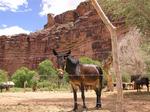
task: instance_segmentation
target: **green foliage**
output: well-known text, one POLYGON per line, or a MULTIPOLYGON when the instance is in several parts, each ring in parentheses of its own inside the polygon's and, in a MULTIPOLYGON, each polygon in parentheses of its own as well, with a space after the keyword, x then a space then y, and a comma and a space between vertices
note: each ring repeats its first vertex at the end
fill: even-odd
POLYGON ((146 74, 149 78, 150 80, 150 55, 148 59, 145 59, 146 69, 146 74))
POLYGON ((6 71, 2 70, 0 70, 0 82, 4 82, 8 80, 8 73, 6 71))
POLYGON ((124 82, 128 82, 126 83, 130 82, 130 75, 126 74, 123 74, 122 77, 122 81, 124 82))
POLYGON ((119 8, 122 9, 120 13, 119 14, 125 17, 126 17, 126 22, 128 25, 137 26, 143 34, 148 34, 150 30, 150 17, 149 19, 150 13, 149 14, 150 6, 150 2, 147 0, 130 0, 130 2, 124 3, 122 3, 122 7, 119 8))
POLYGON ((25 88, 12 87, 14 88, 10 88, 10 91, 13 92, 24 92, 24 91, 28 92, 29 90, 29 92, 33 90, 30 88, 26 88, 26 90, 23 89, 25 88))
POLYGON ((43 88, 51 86, 50 85, 50 81, 44 80, 42 81, 41 81, 37 84, 38 88, 43 88))
POLYGON ((88 57, 80 57, 79 61, 81 62, 79 63, 86 64, 94 64, 100 66, 101 66, 101 63, 98 61, 92 59, 88 57))
MULTIPOLYGON (((131 80, 131 75, 126 72, 127 71, 121 70, 122 79, 122 83, 123 82, 129 83, 131 80)), ((116 82, 116 78, 114 74, 112 75, 113 77, 113 82, 116 82)))
MULTIPOLYGON (((39 87, 41 91, 41 89, 52 91, 50 90, 55 90, 59 88, 60 85, 61 87, 62 83, 58 77, 58 72, 53 66, 52 62, 50 60, 46 60, 42 62, 39 64, 38 70, 40 77, 40 82, 38 82, 37 87, 38 85, 38 89, 39 87), (57 83, 60 82, 59 84, 57 83)), ((64 76, 64 80, 61 81, 65 81, 64 82, 66 85, 69 80, 67 73, 65 72, 64 76)))
POLYGON ((69 81, 69 76, 67 72, 65 72, 64 75, 64 79, 65 83, 68 83, 69 81))
POLYGON ((143 42, 141 47, 144 52, 143 53, 144 57, 143 55, 145 63, 146 64, 146 68, 145 69, 146 73, 149 77, 150 79, 150 39, 148 42, 148 39, 145 39, 143 42))
MULTIPOLYGON (((57 79, 55 80, 46 80, 39 82, 37 86, 40 91, 53 91, 58 90, 56 91, 61 90, 61 91, 64 90, 68 90, 69 89, 68 85, 70 84, 65 82, 63 84, 62 82, 59 86, 58 84, 58 80, 57 79)), ((63 81, 62 79, 61 81, 63 81)), ((60 81, 60 80, 59 79, 59 81, 60 81)))
POLYGON ((56 77, 57 72, 55 68, 54 69, 52 62, 50 60, 46 60, 40 63, 38 68, 38 72, 40 76, 40 78, 41 80, 45 80, 51 77, 56 77))
POLYGON ((142 33, 146 35, 150 35, 149 30, 150 32, 150 17, 149 19, 150 14, 149 12, 150 8, 150 4, 149 0, 132 0, 128 1, 118 0, 98 0, 99 4, 100 4, 107 15, 110 15, 111 13, 111 18, 115 18, 113 19, 115 20, 119 19, 124 18, 124 19, 127 24, 127 25, 137 27, 142 33))
POLYGON ((31 87, 33 82, 32 81, 34 80, 33 77, 38 74, 34 71, 32 71, 25 67, 22 67, 19 69, 13 74, 12 79, 14 82, 17 88, 18 87, 24 87, 24 84, 27 80, 27 86, 30 87, 31 87))

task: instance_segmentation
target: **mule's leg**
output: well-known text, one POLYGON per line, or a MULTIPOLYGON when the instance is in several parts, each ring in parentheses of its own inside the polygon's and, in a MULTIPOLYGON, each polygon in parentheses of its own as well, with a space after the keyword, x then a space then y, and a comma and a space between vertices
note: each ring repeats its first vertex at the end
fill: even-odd
POLYGON ((97 109, 101 108, 101 90, 102 89, 98 88, 95 90, 97 98, 96 101, 96 107, 97 109))
POLYGON ((84 86, 81 82, 81 95, 83 102, 83 108, 86 109, 85 100, 84 87, 84 86))
POLYGON ((147 92, 149 92, 149 84, 146 84, 147 88, 147 92))
POLYGON ((76 89, 72 87, 73 91, 74 99, 74 107, 73 111, 76 111, 78 109, 77 98, 77 90, 76 89))
POLYGON ((101 96, 102 88, 102 84, 103 76, 100 76, 99 79, 98 89, 97 87, 96 90, 95 89, 97 97, 96 106, 97 109, 101 108, 101 96))
POLYGON ((140 84, 137 84, 137 92, 140 92, 141 91, 140 86, 140 84))
POLYGON ((139 91, 139 87, 140 86, 136 85, 137 93, 139 91))
POLYGON ((102 104, 101 103, 101 96, 103 83, 103 76, 101 75, 99 79, 99 94, 98 92, 99 102, 97 104, 97 108, 101 108, 102 104))

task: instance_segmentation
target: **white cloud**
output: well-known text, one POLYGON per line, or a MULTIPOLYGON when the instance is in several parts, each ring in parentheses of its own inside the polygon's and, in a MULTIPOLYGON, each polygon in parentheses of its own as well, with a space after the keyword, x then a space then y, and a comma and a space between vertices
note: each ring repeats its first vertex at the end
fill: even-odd
POLYGON ((0 35, 13 35, 23 33, 29 34, 31 31, 26 30, 18 26, 10 26, 12 27, 8 27, 2 28, 0 30, 0 35))
POLYGON ((27 0, 0 0, 0 9, 1 11, 5 11, 9 10, 10 11, 15 12, 19 11, 22 6, 23 10, 27 10, 28 6, 28 4, 27 0))
POLYGON ((8 26, 6 24, 2 24, 2 27, 5 28, 8 26))
POLYGON ((52 13, 56 15, 64 12, 68 10, 70 10, 75 9, 80 2, 84 1, 86 0, 42 0, 42 5, 41 3, 42 11, 40 13, 41 16, 47 15, 48 13, 52 13))

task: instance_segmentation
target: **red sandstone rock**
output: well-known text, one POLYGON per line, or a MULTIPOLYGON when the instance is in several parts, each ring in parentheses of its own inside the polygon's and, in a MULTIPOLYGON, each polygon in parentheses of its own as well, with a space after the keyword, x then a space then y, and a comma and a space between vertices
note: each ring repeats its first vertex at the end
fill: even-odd
POLYGON ((54 15, 52 14, 47 14, 47 18, 48 22, 44 27, 45 28, 51 27, 55 24, 54 15))
MULTIPOLYGON (((110 35, 108 31, 103 23, 98 16, 96 12, 93 8, 91 4, 88 3, 90 2, 84 2, 79 5, 76 10, 70 11, 68 11, 53 18, 51 15, 48 15, 48 22, 45 26, 45 30, 44 28, 43 30, 36 32, 29 34, 31 35, 21 34, 14 36, 9 37, 5 36, 1 36, 0 39, 0 69, 4 69, 8 71, 10 75, 15 72, 18 68, 22 66, 26 66, 32 69, 33 69, 37 68, 38 64, 42 61, 46 59, 50 59, 54 62, 56 60, 52 53, 52 49, 56 49, 59 52, 63 51, 72 50, 72 55, 76 56, 77 57, 84 56, 88 56, 95 59, 100 60, 106 59, 111 53, 111 44, 110 35)), ((120 30, 121 34, 125 32, 124 30, 120 30)), ((116 25, 121 26, 122 23, 118 23, 120 24, 116 24, 116 25)))
POLYGON ((87 12, 91 10, 94 10, 93 6, 88 4, 91 4, 88 2, 84 2, 80 3, 81 4, 77 7, 76 11, 80 17, 81 16, 82 16, 87 12))
POLYGON ((55 22, 60 24, 64 24, 69 22, 73 22, 78 18, 78 14, 74 11, 68 11, 64 13, 59 15, 55 16, 55 22))

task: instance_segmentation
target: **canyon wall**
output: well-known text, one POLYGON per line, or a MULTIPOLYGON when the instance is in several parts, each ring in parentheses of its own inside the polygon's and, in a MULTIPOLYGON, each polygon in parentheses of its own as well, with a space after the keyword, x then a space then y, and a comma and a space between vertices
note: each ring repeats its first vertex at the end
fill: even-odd
MULTIPOLYGON (((22 66, 26 66, 32 69, 36 69, 39 63, 44 60, 46 59, 50 59, 51 60, 55 63, 55 58, 52 53, 52 49, 56 49, 59 52, 64 52, 68 50, 72 50, 72 55, 78 58, 81 56, 86 56, 99 60, 104 60, 109 56, 111 55, 111 40, 109 32, 97 14, 91 3, 87 2, 83 2, 74 10, 68 11, 54 17, 50 14, 48 14, 48 21, 46 25, 44 25, 44 29, 33 33, 28 34, 30 35, 22 34, 11 36, 0 36, 0 69, 3 69, 8 71, 11 76, 16 70, 22 66)), ((124 23, 122 22, 116 21, 118 22, 113 22, 114 25, 118 27, 118 36, 121 37, 125 34, 126 31, 124 27, 124 23)))

